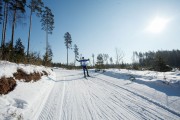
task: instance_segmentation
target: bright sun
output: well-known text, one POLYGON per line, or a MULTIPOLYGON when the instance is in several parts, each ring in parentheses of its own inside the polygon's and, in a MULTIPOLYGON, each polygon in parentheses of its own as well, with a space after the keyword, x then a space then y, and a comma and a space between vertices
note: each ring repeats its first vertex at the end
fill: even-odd
POLYGON ((155 33, 159 33, 163 31, 167 25, 167 24, 169 21, 169 19, 162 18, 160 17, 156 17, 150 24, 147 29, 148 32, 155 33))

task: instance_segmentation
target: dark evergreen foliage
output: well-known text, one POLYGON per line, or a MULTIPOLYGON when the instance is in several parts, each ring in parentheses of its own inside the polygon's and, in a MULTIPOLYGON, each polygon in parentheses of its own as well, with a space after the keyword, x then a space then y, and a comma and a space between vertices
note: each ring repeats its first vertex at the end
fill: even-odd
MULTIPOLYGON (((31 8, 30 9, 31 16, 33 12, 35 12, 37 16, 43 18, 41 19, 42 25, 42 29, 46 31, 47 39, 48 37, 48 34, 52 34, 52 31, 54 27, 54 16, 51 11, 48 7, 44 7, 42 0, 33 0, 27 1, 31 3, 27 4, 26 0, 0 0, 0 21, 3 25, 2 26, 2 40, 0 48, 0 60, 5 60, 14 62, 18 63, 22 63, 27 64, 25 63, 40 65, 44 62, 43 61, 39 53, 35 52, 33 52, 29 53, 30 30, 31 26, 31 24, 29 28, 28 46, 28 50, 27 50, 29 58, 25 54, 24 47, 22 43, 20 38, 17 40, 15 46, 13 45, 14 41, 15 25, 17 25, 17 19, 20 18, 24 17, 26 10, 27 7, 31 8), (10 42, 6 43, 6 30, 7 22, 9 19, 9 18, 8 14, 11 13, 11 18, 12 24, 11 30, 12 28, 12 33, 10 42), (43 7, 44 9, 44 10, 42 9, 43 7)), ((46 40, 46 44, 47 42, 45 57, 44 57, 46 61, 49 65, 52 60, 52 51, 53 50, 49 49, 48 43, 48 39, 46 40)))
POLYGON ((42 8, 44 7, 44 2, 43 4, 42 0, 31 0, 29 5, 27 6, 30 8, 31 12, 35 12, 38 17, 40 16, 42 12, 42 8))
POLYGON ((97 63, 103 64, 104 63, 103 56, 102 54, 98 54, 97 59, 97 63))
POLYGON ((74 47, 75 59, 78 59, 79 57, 79 52, 78 51, 79 49, 75 43, 74 47))
MULTIPOLYGON (((27 58, 26 54, 25 56, 24 45, 22 43, 20 37, 16 42, 15 46, 13 48, 13 53, 12 55, 11 46, 11 41, 9 41, 9 42, 5 44, 4 51, 4 58, 3 60, 5 60, 18 63, 22 63, 27 64, 27 63, 37 65, 42 65, 42 59, 40 55, 40 53, 34 52, 29 53, 29 57, 27 58)), ((0 59, 2 60, 2 54, 1 54, 0 55, 0 59)), ((0 50, 0 54, 1 52, 0 50)))
POLYGON ((48 40, 48 34, 52 34, 52 32, 54 28, 54 17, 53 13, 52 13, 50 8, 46 7, 45 6, 45 10, 42 12, 41 21, 42 30, 46 31, 46 51, 44 56, 43 57, 43 63, 44 65, 48 65, 49 66, 52 59, 52 51, 49 45, 48 40))
POLYGON ((65 42, 64 41, 67 51, 67 67, 68 65, 68 48, 69 50, 72 46, 72 40, 71 36, 69 32, 66 32, 64 36, 65 42))
POLYGON ((3 61, 4 59, 10 61, 10 53, 11 51, 10 46, 11 42, 9 42, 5 44, 4 49, 2 54, 5 54, 3 56, 4 58, 3 61))
POLYGON ((42 60, 40 54, 41 53, 34 52, 30 52, 29 55, 29 57, 25 59, 29 59, 25 62, 29 62, 27 63, 37 65, 42 65, 42 60))
POLYGON ((16 19, 18 18, 17 15, 18 12, 23 13, 25 13, 25 10, 26 0, 10 0, 8 1, 10 5, 9 7, 12 12, 13 10, 13 15, 12 28, 11 43, 11 47, 10 45, 12 53, 13 55, 13 47, 14 39, 15 25, 17 20, 16 19))
POLYGON ((105 68, 104 63, 103 54, 98 54, 97 59, 96 66, 95 64, 96 70, 97 71, 98 71, 105 68))
POLYGON ((154 64, 153 69, 154 67, 154 70, 162 72, 164 72, 172 70, 168 65, 166 65, 162 57, 160 57, 162 56, 157 54, 155 58, 154 64))
POLYGON ((51 63, 53 55, 50 45, 48 45, 47 51, 46 51, 44 56, 43 57, 43 65, 47 66, 51 66, 51 63))
POLYGON ((9 1, 11 0, 3 0, 4 4, 3 5, 3 10, 4 8, 3 13, 3 14, 2 18, 3 16, 2 21, 3 25, 2 26, 2 38, 1 41, 2 39, 1 43, 1 47, 2 59, 5 60, 4 47, 5 47, 6 35, 7 25, 8 17, 9 5, 9 1))
POLYGON ((14 53, 13 57, 14 55, 14 60, 16 63, 20 63, 21 62, 22 63, 25 59, 25 55, 24 50, 25 48, 23 44, 22 43, 21 39, 19 38, 16 42, 14 49, 14 53))
POLYGON ((46 7, 45 6, 45 10, 42 11, 41 22, 42 30, 46 31, 48 35, 49 34, 52 34, 52 32, 54 28, 54 16, 50 8, 46 7))
POLYGON ((20 10, 23 14, 25 11, 26 0, 10 0, 8 1, 10 4, 10 9, 14 11, 16 10, 20 10))
POLYGON ((71 36, 69 32, 66 32, 64 36, 65 41, 65 45, 67 49, 71 48, 72 46, 72 40, 71 36))
POLYGON ((79 49, 75 43, 74 48, 75 59, 74 66, 76 62, 76 59, 79 59, 79 52, 78 51, 79 49))
POLYGON ((137 56, 139 59, 139 63, 140 67, 148 68, 148 69, 160 71, 166 71, 171 70, 171 67, 175 67, 180 68, 180 50, 173 50, 171 51, 166 50, 162 51, 159 51, 155 52, 151 51, 143 53, 141 52, 138 53, 137 56))

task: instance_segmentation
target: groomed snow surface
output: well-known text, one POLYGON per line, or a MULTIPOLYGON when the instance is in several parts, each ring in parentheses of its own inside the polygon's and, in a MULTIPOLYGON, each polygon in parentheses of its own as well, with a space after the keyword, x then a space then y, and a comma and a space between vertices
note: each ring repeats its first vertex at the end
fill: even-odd
POLYGON ((86 78, 88 79, 83 78, 83 74, 81 70, 67 70, 59 68, 55 68, 53 73, 48 77, 42 77, 42 79, 36 82, 27 83, 20 81, 17 82, 17 86, 14 91, 10 92, 9 94, 0 96, 0 120, 15 120, 19 119, 28 120, 124 120, 132 120, 151 119, 180 120, 180 71, 169 72, 163 73, 151 71, 144 71, 122 70, 112 69, 108 70, 104 73, 95 73, 94 70, 90 70, 91 77, 86 78))

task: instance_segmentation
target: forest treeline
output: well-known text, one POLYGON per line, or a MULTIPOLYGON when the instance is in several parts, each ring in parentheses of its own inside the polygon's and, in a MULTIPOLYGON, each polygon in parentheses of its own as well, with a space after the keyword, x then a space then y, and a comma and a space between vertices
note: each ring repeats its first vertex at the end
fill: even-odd
POLYGON ((166 51, 159 51, 155 52, 151 51, 147 52, 142 53, 144 52, 138 52, 140 53, 135 52, 135 53, 138 58, 139 65, 143 66, 144 67, 152 67, 156 60, 157 61, 158 59, 162 59, 165 64, 170 66, 173 67, 180 67, 180 50, 174 50, 170 51, 164 50, 166 51))
MULTIPOLYGON (((0 60, 5 60, 18 63, 32 64, 41 65, 51 66, 52 65, 58 67, 63 67, 71 69, 72 68, 81 68, 76 66, 76 59, 81 59, 82 55, 78 52, 79 48, 76 44, 72 45, 72 38, 70 33, 66 32, 64 35, 64 41, 67 52, 67 64, 56 63, 52 63, 52 58, 53 54, 50 45, 48 41, 48 35, 52 34, 54 27, 54 16, 50 8, 44 4, 42 0, 0 0, 0 23, 2 30, 1 36, 0 55, 0 60), (34 15, 39 18, 39 22, 41 23, 41 28, 45 31, 46 35, 46 40, 45 38, 46 47, 45 54, 41 56, 40 53, 36 52, 30 51, 31 33, 32 27, 35 27, 31 24, 33 22, 32 17, 34 15), (14 37, 17 31, 14 29, 25 22, 29 23, 28 27, 27 46, 26 47, 22 44, 21 35, 16 41, 14 37), (72 49, 74 53, 74 61, 71 63, 69 63, 68 58, 68 54, 72 49), (11 39, 7 42, 7 30, 11 32, 11 39), (26 15, 29 19, 24 19, 26 15)), ((155 51, 143 52, 133 52, 132 59, 132 63, 130 64, 123 60, 124 55, 122 51, 118 49, 115 49, 115 58, 111 57, 107 54, 101 53, 96 55, 92 54, 92 59, 90 67, 98 69, 113 68, 117 68, 136 69, 140 70, 144 69, 160 71, 169 71, 173 68, 180 68, 180 50, 172 50, 170 51, 164 50, 153 52, 155 51)), ((22 40, 25 41, 27 40, 22 40)))
POLYGON ((180 50, 161 50, 154 52, 155 51, 143 52, 133 52, 133 62, 136 67, 146 68, 147 69, 159 71, 168 71, 172 69, 173 68, 180 68, 180 50))
POLYGON ((52 53, 51 48, 48 41, 48 36, 50 33, 51 35, 54 28, 54 16, 50 8, 44 4, 42 0, 0 0, 0 27, 2 27, 0 51, 0 60, 6 60, 19 63, 19 62, 24 63, 35 64, 39 64, 41 63, 45 65, 49 65, 51 63, 52 57, 52 53), (30 51, 31 34, 32 28, 32 21, 33 23, 32 16, 35 15, 39 18, 39 22, 41 23, 42 30, 44 30, 46 34, 46 49, 45 53, 42 58, 41 58, 39 53, 30 51), (16 41, 16 45, 14 45, 15 41, 14 37, 16 33, 17 32, 15 28, 25 23, 29 23, 28 26, 27 47, 26 51, 24 45, 23 47, 20 37, 22 36, 17 36, 20 38, 16 41), (7 30, 12 32, 11 33, 11 37, 10 41, 7 41, 7 30), (28 16, 28 19, 25 19, 26 16, 28 16))
POLYGON ((41 53, 35 52, 30 52, 28 57, 27 54, 26 55, 24 44, 23 46, 22 41, 19 37, 19 39, 17 39, 15 44, 13 48, 13 51, 11 51, 10 46, 10 42, 6 43, 4 47, 4 52, 2 52, 6 55, 2 55, 2 53, 0 50, 0 60, 5 60, 17 63, 29 64, 40 65, 51 66, 52 58, 53 54, 50 46, 48 46, 47 51, 43 56, 43 59, 40 54, 41 53), (4 56, 4 59, 2 59, 2 56, 4 56))
MULTIPOLYGON (((90 64, 89 68, 94 68, 98 70, 101 70, 111 68, 126 69, 145 70, 151 70, 163 72, 170 71, 174 68, 180 69, 180 50, 161 50, 154 52, 155 51, 143 52, 136 52, 136 51, 132 53, 132 63, 125 63, 127 62, 123 60, 124 56, 123 52, 116 49, 116 54, 115 59, 114 59, 107 54, 98 54, 96 57, 93 53, 92 56, 92 60, 90 64)), ((72 69, 76 68, 77 69, 82 67, 76 66, 72 63, 67 67, 67 65, 65 64, 57 63, 53 63, 53 66, 56 67, 60 67, 72 69)))

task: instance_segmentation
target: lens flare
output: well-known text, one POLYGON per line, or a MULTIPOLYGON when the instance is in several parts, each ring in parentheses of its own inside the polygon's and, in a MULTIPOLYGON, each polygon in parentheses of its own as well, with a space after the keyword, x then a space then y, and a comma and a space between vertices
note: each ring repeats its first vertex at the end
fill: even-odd
POLYGON ((147 28, 147 31, 153 33, 159 33, 163 31, 166 27, 170 20, 165 18, 160 17, 156 17, 150 24, 147 28))

